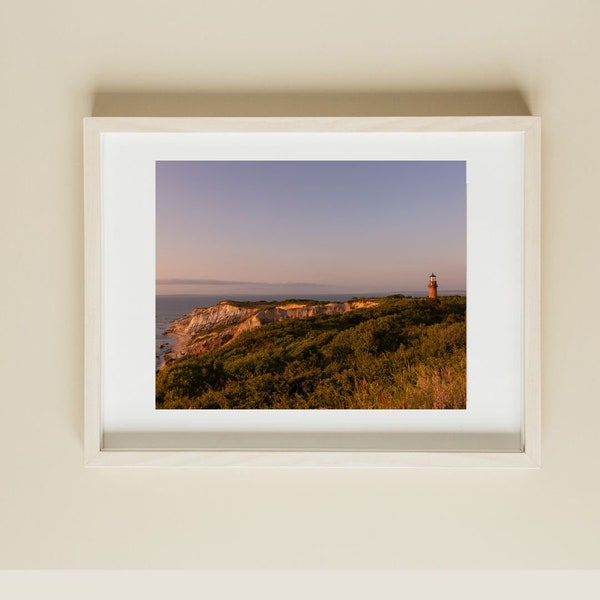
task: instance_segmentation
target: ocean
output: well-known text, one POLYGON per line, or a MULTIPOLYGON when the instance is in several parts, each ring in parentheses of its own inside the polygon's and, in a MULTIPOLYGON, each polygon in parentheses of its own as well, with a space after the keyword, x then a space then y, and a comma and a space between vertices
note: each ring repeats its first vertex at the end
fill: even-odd
MULTIPOLYGON (((169 348, 172 338, 164 334, 172 321, 183 316, 195 308, 202 308, 211 306, 225 299, 237 301, 258 301, 262 300, 271 301, 281 301, 289 299, 290 295, 261 295, 230 295, 226 297, 211 295, 156 295, 156 368, 161 364, 163 355, 169 348)), ((353 294, 329 294, 325 295, 315 294, 308 294, 301 296, 295 293, 294 297, 324 301, 344 301, 354 297, 381 297, 397 293, 402 293, 408 296, 421 297, 427 296, 427 292, 392 292, 353 294)), ((441 292, 440 295, 465 295, 464 290, 450 290, 446 292, 441 292)))

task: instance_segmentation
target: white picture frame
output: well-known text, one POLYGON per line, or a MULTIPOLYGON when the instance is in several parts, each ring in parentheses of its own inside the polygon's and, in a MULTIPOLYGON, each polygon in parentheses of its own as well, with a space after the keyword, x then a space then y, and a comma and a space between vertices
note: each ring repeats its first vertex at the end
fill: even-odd
MULTIPOLYGON (((536 117, 456 117, 396 118, 359 117, 353 118, 87 118, 84 123, 85 177, 85 407, 84 450, 86 466, 275 467, 500 467, 537 468, 541 465, 540 282, 540 119, 536 117), (477 204, 468 213, 468 262, 475 243, 478 255, 490 245, 491 267, 505 272, 507 286, 481 302, 483 291, 489 291, 491 279, 481 283, 484 265, 473 263, 466 293, 480 289, 467 313, 478 323, 490 322, 499 306, 513 329, 503 356, 509 357, 505 373, 513 390, 497 400, 518 406, 519 432, 512 424, 510 445, 498 441, 503 433, 490 430, 487 425, 465 427, 459 422, 446 431, 441 423, 426 431, 414 424, 412 430, 378 429, 370 415, 365 416, 365 430, 361 430, 359 414, 352 422, 344 422, 343 415, 330 414, 325 425, 292 432, 255 419, 249 412, 237 416, 234 424, 226 432, 219 423, 212 427, 176 426, 167 436, 143 432, 133 406, 118 435, 106 425, 114 419, 115 405, 126 404, 133 394, 124 391, 116 403, 113 382, 120 378, 106 375, 121 358, 113 349, 126 344, 115 324, 115 292, 137 295, 149 307, 149 280, 154 274, 151 162, 159 157, 265 158, 275 151, 274 138, 285 156, 322 159, 354 157, 372 159, 382 156, 404 160, 461 155, 461 140, 470 148, 465 155, 486 158, 473 172, 485 190, 486 177, 493 179, 494 165, 502 169, 493 152, 496 145, 514 179, 503 196, 477 204), (111 206, 124 206, 123 198, 135 197, 148 218, 121 217, 111 206), (113 253, 120 251, 119 259, 141 274, 140 284, 119 278, 113 253), (474 225, 478 218, 488 223, 483 236, 474 225), (142 170, 136 175, 126 164, 130 157, 142 170), (294 139, 306 142, 304 149, 294 149, 294 139), (508 248, 511 260, 502 262, 508 248), (506 307, 500 300, 506 293, 506 307), (345 149, 340 151, 340 135, 345 149)), ((471 353, 474 365, 487 350, 483 339, 471 353)), ((143 368, 133 365, 129 390, 134 387, 143 368)), ((472 378, 483 390, 486 376, 473 371, 472 378)))

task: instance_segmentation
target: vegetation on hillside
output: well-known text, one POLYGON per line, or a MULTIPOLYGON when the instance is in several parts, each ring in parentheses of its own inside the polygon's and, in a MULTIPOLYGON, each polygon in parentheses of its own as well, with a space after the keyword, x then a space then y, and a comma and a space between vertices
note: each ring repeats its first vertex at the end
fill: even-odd
POLYGON ((456 296, 433 299, 391 296, 381 299, 376 306, 358 309, 339 315, 322 315, 311 318, 276 322, 245 333, 221 348, 174 361, 156 374, 156 408, 175 409, 460 409, 466 407, 466 297, 456 296))
POLYGON ((310 306, 327 304, 327 302, 323 301, 308 299, 288 299, 281 301, 269 301, 265 300, 253 301, 223 300, 222 302, 232 306, 251 309, 256 308, 263 310, 280 306, 284 306, 292 304, 302 304, 306 306, 310 306))

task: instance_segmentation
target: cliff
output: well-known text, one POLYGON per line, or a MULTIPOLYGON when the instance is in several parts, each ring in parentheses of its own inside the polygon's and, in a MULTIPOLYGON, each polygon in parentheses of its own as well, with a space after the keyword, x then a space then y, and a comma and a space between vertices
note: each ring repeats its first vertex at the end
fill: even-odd
POLYGON ((256 329, 267 324, 294 319, 306 319, 320 315, 331 315, 342 314, 358 308, 367 308, 378 304, 377 300, 357 300, 342 302, 319 303, 312 301, 287 301, 280 303, 235 303, 225 300, 206 308, 197 308, 180 318, 173 321, 165 333, 175 339, 170 350, 164 355, 165 363, 190 355, 200 354, 223 346, 233 341, 242 333, 256 329))

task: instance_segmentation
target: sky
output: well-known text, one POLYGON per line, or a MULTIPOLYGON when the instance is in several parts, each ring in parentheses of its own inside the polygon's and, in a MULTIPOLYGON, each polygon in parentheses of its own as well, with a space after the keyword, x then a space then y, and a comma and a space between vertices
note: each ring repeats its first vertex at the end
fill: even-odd
POLYGON ((466 289, 466 162, 458 161, 156 161, 156 262, 157 294, 204 294, 229 296, 242 294, 301 295, 336 293, 363 294, 426 291, 429 274, 436 273, 440 291, 466 289))

